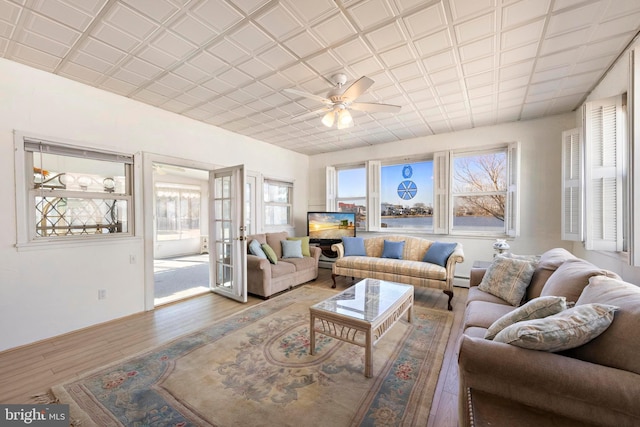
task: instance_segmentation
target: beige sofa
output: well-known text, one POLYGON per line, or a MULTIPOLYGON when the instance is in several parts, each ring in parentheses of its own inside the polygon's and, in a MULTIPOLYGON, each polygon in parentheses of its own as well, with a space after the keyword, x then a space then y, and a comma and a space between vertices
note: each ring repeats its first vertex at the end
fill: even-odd
POLYGON ((440 289, 448 296, 448 309, 452 311, 453 283, 456 263, 464 262, 463 246, 458 243, 453 253, 449 257, 444 267, 439 265, 422 261, 428 249, 434 242, 426 239, 409 236, 395 236, 378 236, 364 239, 366 256, 345 256, 343 243, 336 243, 331 246, 332 250, 337 252, 338 256, 332 267, 333 288, 336 288, 336 276, 341 276, 378 279, 424 287, 440 289), (405 242, 403 251, 402 259, 381 258, 384 246, 384 240, 405 242))
POLYGON ((246 236, 248 244, 255 239, 261 244, 267 243, 274 251, 278 259, 277 264, 273 264, 268 260, 249 253, 247 257, 247 283, 248 293, 266 298, 283 291, 290 289, 295 286, 314 280, 318 277, 318 265, 321 249, 313 246, 309 248, 311 256, 305 256, 301 258, 282 258, 282 253, 281 241, 289 237, 287 232, 279 232, 275 233, 258 234, 246 236))
POLYGON ((486 271, 483 267, 471 269, 470 288, 459 349, 459 398, 460 426, 592 426, 640 426, 640 287, 622 281, 615 273, 601 269, 558 247, 542 254, 527 289, 526 300, 547 295, 565 296, 567 301, 576 301, 576 307, 590 303, 601 303, 619 307, 610 326, 601 335, 581 346, 556 353, 547 351, 528 349, 483 338, 488 328, 500 317, 516 309, 501 299, 478 288, 486 271))

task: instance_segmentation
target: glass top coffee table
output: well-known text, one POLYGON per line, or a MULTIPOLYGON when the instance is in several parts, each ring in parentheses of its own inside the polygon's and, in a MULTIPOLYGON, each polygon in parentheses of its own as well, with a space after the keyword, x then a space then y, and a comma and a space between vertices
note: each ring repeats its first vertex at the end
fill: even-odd
POLYGON ((407 312, 408 322, 412 321, 414 290, 413 286, 373 279, 364 279, 342 292, 310 307, 310 355, 315 354, 315 336, 316 332, 350 343, 361 346, 365 348, 365 377, 372 377, 373 371, 373 345, 407 312))

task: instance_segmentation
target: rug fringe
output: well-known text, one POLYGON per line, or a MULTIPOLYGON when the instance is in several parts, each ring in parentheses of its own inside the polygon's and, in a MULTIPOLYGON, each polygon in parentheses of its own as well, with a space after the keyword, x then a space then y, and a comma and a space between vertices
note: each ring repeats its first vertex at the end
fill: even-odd
MULTIPOLYGON (((36 404, 60 404, 60 400, 54 394, 52 390, 48 390, 50 391, 35 394, 30 397, 34 400, 36 404)), ((82 419, 70 419, 70 427, 79 427, 82 423, 82 419)))
POLYGON ((34 401, 38 404, 55 404, 59 403, 59 399, 53 394, 51 390, 49 390, 49 391, 36 394, 31 396, 34 401))

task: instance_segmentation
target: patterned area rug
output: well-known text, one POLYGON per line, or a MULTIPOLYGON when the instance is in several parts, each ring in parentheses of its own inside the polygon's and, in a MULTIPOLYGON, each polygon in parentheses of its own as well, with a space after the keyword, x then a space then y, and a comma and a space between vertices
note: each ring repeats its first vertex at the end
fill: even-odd
POLYGON ((374 378, 364 378, 364 348, 316 334, 317 354, 309 356, 309 306, 332 295, 332 291, 311 287, 303 287, 250 308, 191 334, 142 354, 98 370, 78 380, 54 387, 52 392, 60 402, 71 404, 72 417, 82 426, 307 426, 393 426, 426 425, 453 318, 451 312, 416 307, 411 325, 404 319, 396 323, 374 348, 374 378))

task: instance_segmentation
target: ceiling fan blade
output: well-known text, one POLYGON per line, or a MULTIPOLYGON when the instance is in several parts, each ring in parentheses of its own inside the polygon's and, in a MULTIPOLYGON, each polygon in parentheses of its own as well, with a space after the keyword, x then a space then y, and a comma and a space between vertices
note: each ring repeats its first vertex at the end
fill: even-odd
POLYGON ((288 89, 284 89, 284 91, 300 96, 310 99, 315 100, 322 103, 329 104, 333 104, 331 103, 333 102, 326 98, 313 94, 301 91, 291 88, 286 88, 288 89))
POLYGON ((354 100, 365 92, 374 82, 373 80, 365 76, 363 76, 357 80, 352 84, 348 87, 342 95, 342 98, 349 100, 354 100))
POLYGON ((367 112, 374 113, 380 112, 389 113, 396 113, 401 110, 401 106, 393 105, 389 104, 367 103, 351 103, 348 107, 354 110, 367 112))
POLYGON ((326 106, 328 107, 324 107, 310 111, 302 113, 292 116, 292 119, 304 119, 311 116, 317 115, 320 113, 325 113, 332 110, 334 108, 331 106, 326 106))

